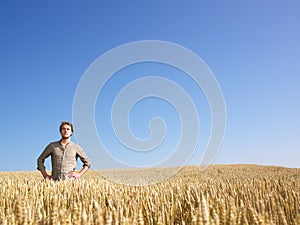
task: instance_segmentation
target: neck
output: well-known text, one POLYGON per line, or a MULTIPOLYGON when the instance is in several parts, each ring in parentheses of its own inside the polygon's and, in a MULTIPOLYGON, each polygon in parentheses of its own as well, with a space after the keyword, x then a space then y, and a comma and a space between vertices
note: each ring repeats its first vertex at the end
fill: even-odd
POLYGON ((70 138, 62 138, 60 141, 61 144, 67 144, 70 140, 70 138))

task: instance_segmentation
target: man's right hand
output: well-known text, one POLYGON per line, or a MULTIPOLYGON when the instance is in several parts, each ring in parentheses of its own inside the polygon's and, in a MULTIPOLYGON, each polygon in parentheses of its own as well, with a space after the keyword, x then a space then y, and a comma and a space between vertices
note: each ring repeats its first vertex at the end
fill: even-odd
POLYGON ((43 178, 46 179, 54 180, 54 177, 49 175, 48 174, 46 177, 43 178))
POLYGON ((52 176, 48 175, 46 171, 45 170, 41 170, 42 176, 43 174, 44 179, 48 179, 52 180, 55 178, 52 176))

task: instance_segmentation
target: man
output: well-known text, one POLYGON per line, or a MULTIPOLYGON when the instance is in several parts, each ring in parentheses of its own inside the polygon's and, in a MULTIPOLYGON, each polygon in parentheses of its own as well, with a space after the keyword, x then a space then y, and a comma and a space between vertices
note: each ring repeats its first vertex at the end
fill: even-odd
POLYGON ((80 177, 87 171, 91 164, 87 156, 81 147, 70 140, 73 133, 73 125, 69 122, 62 122, 59 129, 61 136, 61 140, 54 142, 50 143, 45 149, 39 157, 37 161, 38 166, 37 169, 40 170, 44 178, 46 179, 63 180, 71 178, 75 179, 80 177), (52 169, 52 174, 50 175, 46 172, 44 164, 45 159, 51 155, 52 169), (75 172, 76 167, 76 163, 78 156, 83 163, 83 167, 79 172, 75 172))

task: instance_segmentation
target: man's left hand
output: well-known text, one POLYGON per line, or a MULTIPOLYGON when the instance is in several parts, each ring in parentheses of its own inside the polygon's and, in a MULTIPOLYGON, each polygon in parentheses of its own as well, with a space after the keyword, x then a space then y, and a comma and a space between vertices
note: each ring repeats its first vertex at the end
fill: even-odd
POLYGON ((69 178, 76 178, 74 179, 81 177, 81 174, 80 174, 76 172, 71 172, 68 174, 69 178))

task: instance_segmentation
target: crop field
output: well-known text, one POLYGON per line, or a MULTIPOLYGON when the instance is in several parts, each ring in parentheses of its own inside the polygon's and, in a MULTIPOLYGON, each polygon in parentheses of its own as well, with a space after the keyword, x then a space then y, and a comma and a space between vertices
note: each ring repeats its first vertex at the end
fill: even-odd
MULTIPOLYGON (((39 172, 0 172, 0 224, 6 225, 15 224, 23 225, 30 224, 70 224, 74 225, 95 224, 125 224, 132 225, 137 224, 152 225, 165 224, 170 225, 175 224, 198 225, 218 224, 222 225, 239 224, 268 224, 293 225, 300 224, 300 169, 296 169, 270 166, 246 165, 213 165, 201 172, 198 167, 185 167, 169 179, 153 185, 137 186, 124 185, 108 181, 101 176, 99 172, 91 170, 86 173, 84 177, 73 181, 56 182, 48 180, 44 182, 39 172)), ((126 179, 126 174, 138 178, 140 174, 148 173, 150 177, 165 173, 166 169, 135 169, 137 170, 108 171, 111 175, 115 174, 126 179)))

